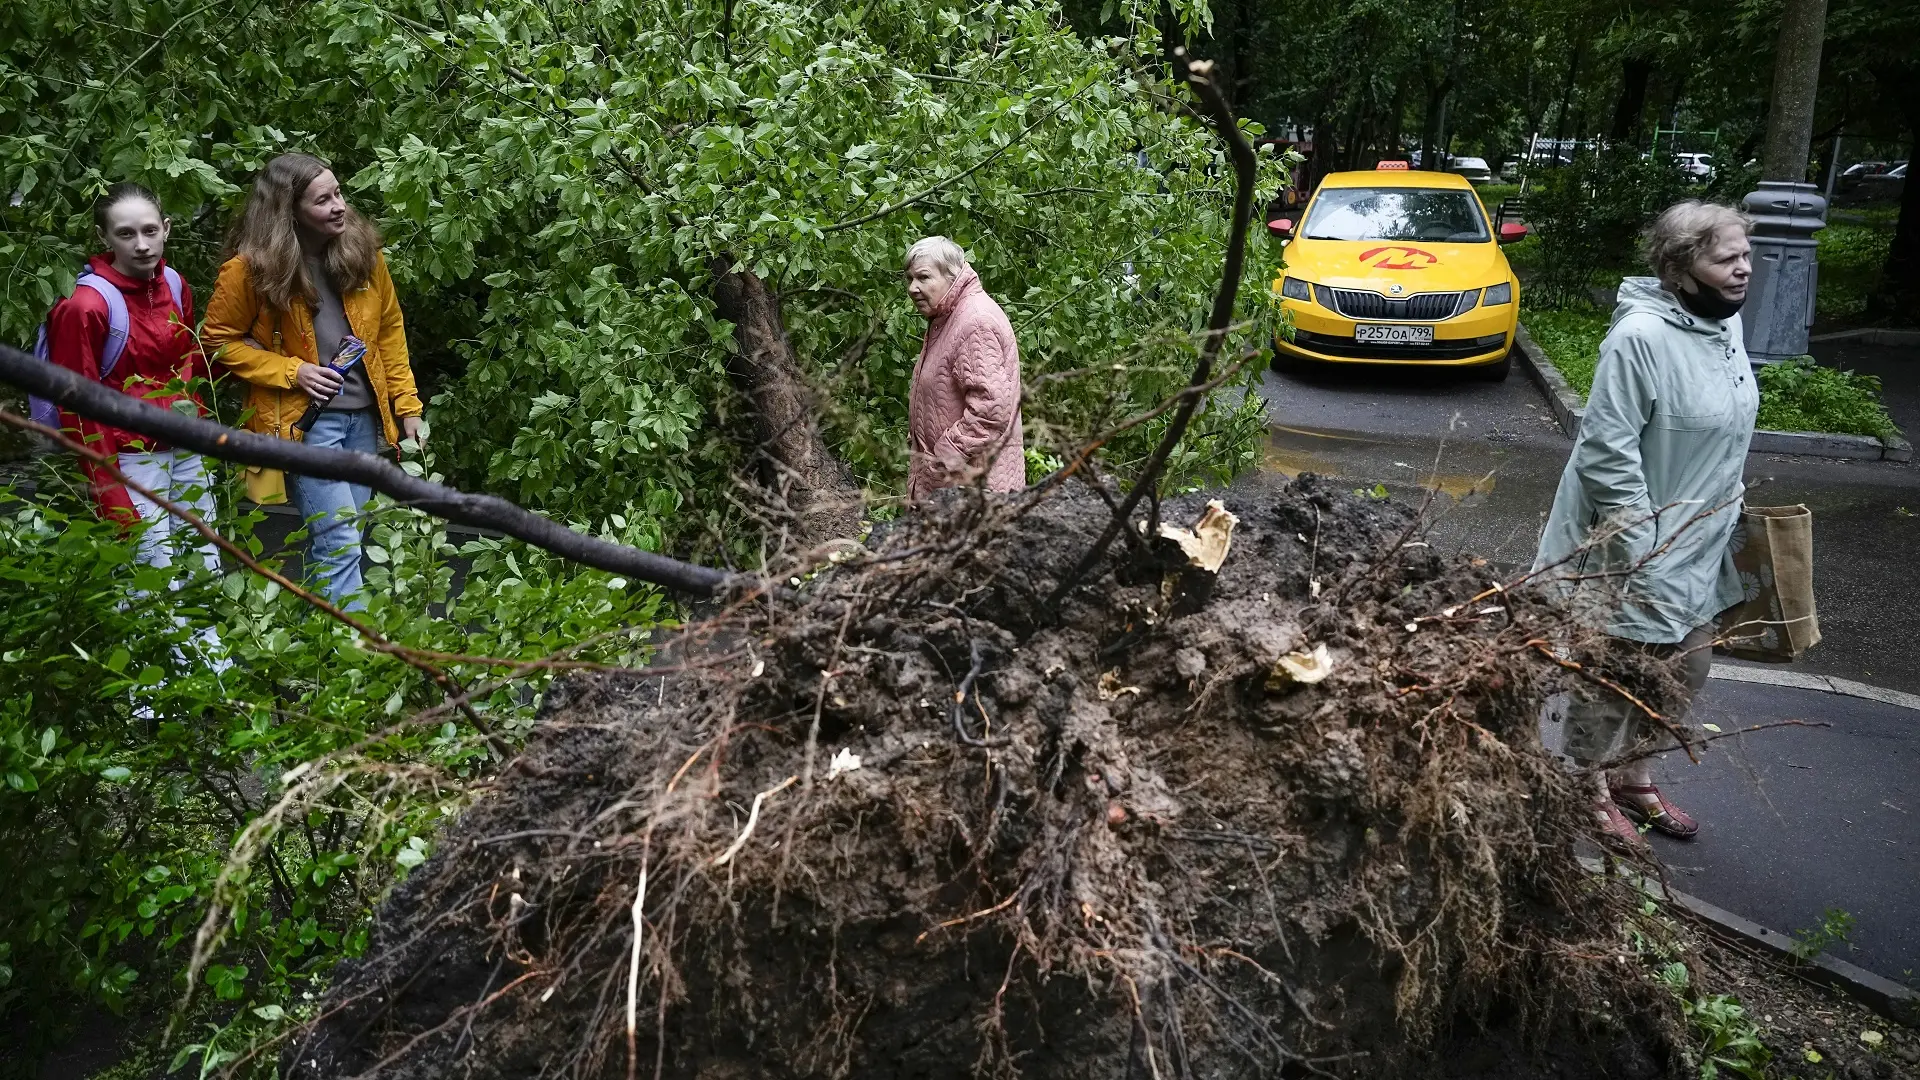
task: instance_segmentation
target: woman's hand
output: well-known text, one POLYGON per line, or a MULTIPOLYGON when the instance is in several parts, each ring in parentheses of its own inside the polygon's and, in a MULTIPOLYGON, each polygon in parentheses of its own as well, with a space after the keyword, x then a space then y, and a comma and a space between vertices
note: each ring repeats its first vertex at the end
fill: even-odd
POLYGON ((423 431, 422 418, 416 415, 398 418, 403 441, 412 440, 419 448, 424 448, 425 438, 423 431))
POLYGON ((328 368, 315 364, 303 362, 296 371, 295 383, 316 405, 324 405, 340 392, 344 384, 343 376, 328 368))

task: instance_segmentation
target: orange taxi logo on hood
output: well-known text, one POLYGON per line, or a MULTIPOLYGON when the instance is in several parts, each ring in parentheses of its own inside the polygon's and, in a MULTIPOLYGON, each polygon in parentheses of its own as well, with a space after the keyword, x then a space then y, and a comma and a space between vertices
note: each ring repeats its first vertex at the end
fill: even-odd
POLYGON ((1358 256, 1358 261, 1366 263, 1377 269, 1392 270, 1420 270, 1439 263, 1438 257, 1423 249, 1402 245, 1386 245, 1369 249, 1358 256))

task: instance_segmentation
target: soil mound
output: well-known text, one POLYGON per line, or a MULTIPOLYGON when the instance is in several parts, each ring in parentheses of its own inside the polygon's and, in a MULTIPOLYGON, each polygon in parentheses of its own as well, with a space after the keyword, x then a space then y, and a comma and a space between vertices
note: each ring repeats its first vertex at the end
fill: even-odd
MULTIPOLYGON (((1566 617, 1542 598, 1492 587, 1484 563, 1443 559, 1420 542, 1413 512, 1303 478, 1260 505, 1243 505, 1218 577, 1194 568, 1175 541, 1129 537, 1054 607, 1047 600, 1111 515, 1095 497, 987 500, 962 492, 897 524, 787 597, 747 599, 685 633, 672 673, 577 678, 554 688, 532 743, 386 903, 367 957, 342 966, 314 1025, 282 1059, 289 1077, 879 1077, 1665 1076, 1681 1068, 1675 1002, 1620 957, 1622 893, 1575 862, 1584 802, 1538 741, 1539 708, 1566 673, 1542 651, 1566 617)), ((1162 507, 1167 522, 1193 525, 1205 509, 1193 498, 1162 507)))

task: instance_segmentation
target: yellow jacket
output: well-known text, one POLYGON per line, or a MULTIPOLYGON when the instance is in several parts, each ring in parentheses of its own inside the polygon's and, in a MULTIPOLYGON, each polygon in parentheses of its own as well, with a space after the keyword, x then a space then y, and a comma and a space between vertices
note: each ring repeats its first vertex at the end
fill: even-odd
MULTIPOLYGON (((201 332, 204 348, 222 364, 249 383, 247 429, 296 441, 302 436, 293 426, 310 404, 307 395, 297 387, 295 375, 301 363, 319 363, 310 306, 297 300, 285 314, 276 311, 255 291, 245 257, 236 256, 222 265, 201 332)), ((351 332, 366 343, 365 367, 384 434, 390 446, 400 442, 397 418, 424 414, 409 362, 402 315, 383 254, 378 257, 370 283, 341 296, 351 332)), ((284 478, 278 470, 247 468, 248 496, 258 503, 278 503, 286 500, 284 478)))

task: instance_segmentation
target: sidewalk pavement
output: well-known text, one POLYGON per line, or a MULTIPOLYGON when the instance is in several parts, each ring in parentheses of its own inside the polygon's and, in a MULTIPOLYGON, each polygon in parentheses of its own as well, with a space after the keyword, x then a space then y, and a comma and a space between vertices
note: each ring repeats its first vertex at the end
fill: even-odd
MULTIPOLYGON (((1689 720, 1729 736, 1710 743, 1695 766, 1682 753, 1665 754, 1655 766, 1655 783, 1703 826, 1698 838, 1680 842, 1654 833, 1652 842, 1673 887, 1783 933, 1818 928, 1829 909, 1843 910, 1855 919, 1848 942, 1829 945, 1827 952, 1904 985, 1920 988, 1920 708, 1800 687, 1733 680, 1757 672, 1716 664, 1715 676, 1696 702, 1689 720), (1792 719, 1831 727, 1782 727, 1739 735, 1740 730, 1792 719)), ((1559 745, 1561 724, 1551 714, 1542 730, 1549 746, 1559 745)))

